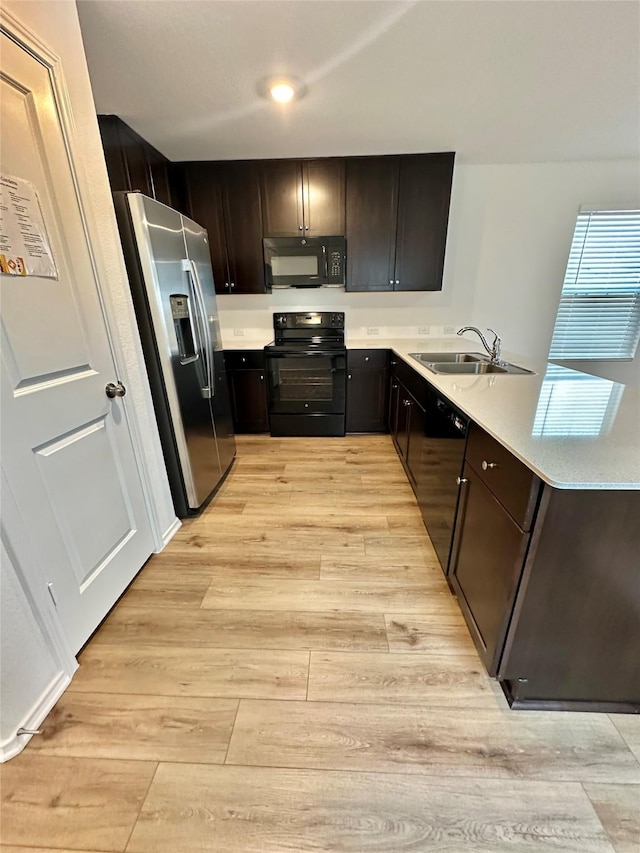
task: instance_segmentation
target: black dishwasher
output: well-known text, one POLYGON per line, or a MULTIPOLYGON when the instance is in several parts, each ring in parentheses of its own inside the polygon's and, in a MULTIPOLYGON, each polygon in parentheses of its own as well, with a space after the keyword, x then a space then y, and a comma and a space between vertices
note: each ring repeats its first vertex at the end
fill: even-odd
POLYGON ((418 499, 424 522, 444 572, 447 575, 452 536, 460 488, 469 419, 452 406, 447 399, 430 391, 425 401, 424 435, 421 456, 421 474, 418 499))

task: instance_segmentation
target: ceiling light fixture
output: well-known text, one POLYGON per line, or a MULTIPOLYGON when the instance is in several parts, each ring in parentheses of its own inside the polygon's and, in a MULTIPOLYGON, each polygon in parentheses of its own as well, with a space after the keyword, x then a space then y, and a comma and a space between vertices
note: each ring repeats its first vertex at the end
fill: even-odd
POLYGON ((277 77, 268 77, 261 80, 258 86, 258 90, 261 96, 278 103, 285 104, 301 98, 306 92, 306 86, 300 81, 295 78, 279 76, 277 77))

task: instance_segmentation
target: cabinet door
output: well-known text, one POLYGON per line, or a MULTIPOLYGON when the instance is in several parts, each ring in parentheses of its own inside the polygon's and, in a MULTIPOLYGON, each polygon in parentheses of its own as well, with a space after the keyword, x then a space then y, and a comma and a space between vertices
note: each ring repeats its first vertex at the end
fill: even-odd
POLYGON ((407 394, 408 403, 407 410, 407 447, 405 460, 407 471, 413 482, 413 485, 417 487, 420 477, 420 469, 422 454, 422 447, 423 443, 425 410, 420 405, 411 395, 407 394))
POLYGON ((377 433, 386 431, 386 408, 388 381, 388 374, 385 368, 363 369, 357 368, 349 371, 347 375, 347 399, 346 432, 377 433))
POLYGON ((299 160, 273 160, 260 163, 260 184, 262 200, 263 237, 276 237, 299 236, 304 233, 302 166, 299 160))
POLYGON ((130 191, 129 177, 127 171, 124 154, 119 131, 120 121, 116 115, 97 115, 98 122, 111 191, 130 191))
POLYGON ((394 290, 441 290, 454 159, 454 154, 448 154, 408 155, 400 157, 398 209, 394 286, 394 290))
POLYGON ((400 400, 400 384, 398 378, 392 372, 391 376, 389 390, 389 398, 388 421, 389 431, 398 450, 397 436, 398 428, 398 420, 400 400))
POLYGON ((522 569, 529 535, 522 532, 470 466, 466 463, 463 473, 463 484, 454 534, 454 542, 450 578, 471 633, 490 675, 496 674, 517 585, 522 569))
POLYGON ((224 219, 224 229, 226 240, 227 259, 230 277, 229 293, 266 293, 262 244, 262 225, 258 163, 245 161, 219 163, 219 168, 222 176, 224 219))
POLYGON ((216 293, 230 293, 230 278, 227 261, 223 211, 221 176, 217 163, 203 163, 184 164, 183 169, 187 198, 188 216, 207 229, 216 293))
POLYGON ((173 206, 170 189, 168 170, 168 165, 166 159, 153 148, 147 149, 147 155, 153 191, 153 197, 157 200, 169 206, 173 206))
POLYGON ((229 372, 230 380, 234 428, 236 433, 260 433, 269 431, 269 425, 265 371, 261 369, 249 369, 247 370, 233 370, 229 372))
POLYGON ((407 455, 409 439, 409 411, 411 400, 411 396, 403 385, 399 382, 398 393, 399 391, 397 416, 396 439, 396 448, 406 468, 407 455))
POLYGON ((337 158, 326 159, 306 161, 303 165, 303 196, 304 231, 307 236, 345 235, 345 171, 344 160, 337 158))
POLYGON ((347 279, 346 290, 351 291, 393 291, 397 213, 397 198, 399 157, 366 157, 348 159, 346 166, 346 227, 347 249, 347 279))

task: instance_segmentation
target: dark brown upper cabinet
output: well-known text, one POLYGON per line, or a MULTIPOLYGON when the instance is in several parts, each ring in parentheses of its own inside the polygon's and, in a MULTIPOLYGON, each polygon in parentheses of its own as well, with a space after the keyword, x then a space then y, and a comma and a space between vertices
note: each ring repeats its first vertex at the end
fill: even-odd
POLYGON ((167 205, 172 204, 168 170, 169 160, 145 140, 116 115, 98 115, 98 121, 110 184, 112 191, 138 191, 167 205))
POLYGON ((188 198, 188 214, 208 231, 216 293, 266 293, 262 247, 262 226, 258 164, 254 161, 220 161, 216 162, 199 162, 182 164, 188 198))
POLYGON ((363 157, 348 159, 346 167, 346 226, 347 248, 347 291, 393 291, 396 241, 399 157, 363 157))
POLYGON ((345 171, 344 160, 337 158, 316 160, 285 160, 263 161, 260 165, 262 200, 263 236, 270 237, 341 235, 345 232, 345 171))
POLYGON ((454 153, 356 158, 348 159, 346 183, 347 291, 363 291, 441 290, 454 160, 454 153))

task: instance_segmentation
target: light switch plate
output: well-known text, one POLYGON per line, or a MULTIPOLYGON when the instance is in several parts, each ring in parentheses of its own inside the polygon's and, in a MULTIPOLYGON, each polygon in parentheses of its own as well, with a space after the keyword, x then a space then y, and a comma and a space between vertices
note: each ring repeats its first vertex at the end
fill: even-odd
POLYGON ((455 335, 457 331, 457 327, 452 325, 445 325, 443 330, 445 335, 455 335))
POLYGON ((427 336, 431 334, 431 327, 429 326, 422 326, 418 327, 418 335, 425 336, 427 336))

